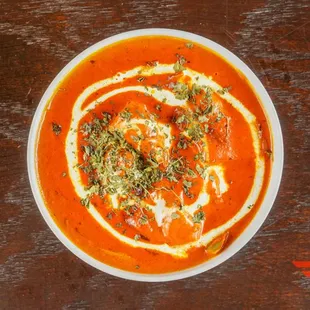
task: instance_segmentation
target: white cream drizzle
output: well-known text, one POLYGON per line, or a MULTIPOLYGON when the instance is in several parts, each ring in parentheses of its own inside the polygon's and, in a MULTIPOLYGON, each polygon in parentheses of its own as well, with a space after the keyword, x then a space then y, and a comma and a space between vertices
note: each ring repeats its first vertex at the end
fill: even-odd
MULTIPOLYGON (((95 83, 86 88, 76 101, 73 108, 70 129, 66 141, 66 154, 69 174, 76 192, 79 197, 84 198, 87 194, 81 179, 79 170, 77 167, 78 162, 77 157, 77 132, 79 121, 92 109, 115 95, 132 91, 136 92, 145 93, 152 96, 157 100, 161 102, 166 97, 166 104, 173 106, 187 106, 186 100, 177 100, 171 91, 165 90, 159 90, 150 87, 146 88, 141 86, 129 86, 116 89, 109 92, 92 102, 81 111, 81 108, 85 100, 92 94, 98 90, 113 84, 119 83, 127 79, 137 76, 147 76, 165 74, 174 74, 173 64, 159 64, 155 67, 137 67, 124 73, 119 73, 112 77, 95 83)), ((248 206, 255 203, 259 195, 262 185, 265 170, 264 161, 260 154, 260 146, 255 117, 242 103, 229 93, 218 94, 240 112, 250 127, 256 159, 255 159, 256 171, 252 188, 250 193, 245 203, 235 216, 224 224, 213 229, 200 237, 198 240, 181 245, 171 246, 164 244, 153 244, 134 240, 121 234, 110 226, 91 203, 90 204, 88 211, 101 226, 119 240, 133 247, 141 247, 146 249, 158 251, 180 257, 187 257, 187 252, 190 248, 204 246, 222 234, 250 212, 248 206)), ((182 73, 200 86, 206 85, 211 87, 214 92, 223 88, 211 79, 202 74, 187 68, 182 73)), ((159 197, 156 202, 156 206, 148 206, 153 210, 157 224, 161 226, 165 217, 170 216, 175 210, 171 207, 167 207, 165 201, 159 197)), ((220 195, 228 190, 228 185, 225 181, 223 167, 219 166, 212 166, 208 168, 207 174, 212 173, 217 175, 219 181, 218 186, 212 184, 218 195, 220 195)), ((207 181, 205 181, 204 188, 197 200, 192 205, 186 206, 186 212, 193 215, 199 205, 206 205, 209 200, 209 195, 206 191, 206 185, 207 181)), ((116 195, 111 195, 112 206, 117 207, 118 201, 116 195)), ((167 134, 170 135, 170 131, 165 129, 167 134)), ((139 123, 137 119, 135 123, 139 123)))

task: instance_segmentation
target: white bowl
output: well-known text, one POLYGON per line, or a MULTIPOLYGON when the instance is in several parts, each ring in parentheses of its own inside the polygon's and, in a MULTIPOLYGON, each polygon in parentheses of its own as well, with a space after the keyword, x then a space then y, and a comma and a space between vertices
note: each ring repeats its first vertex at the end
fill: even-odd
POLYGON ((281 179, 283 166, 283 143, 281 129, 278 117, 273 104, 267 92, 262 84, 256 76, 246 64, 229 51, 220 45, 204 37, 187 32, 168 29, 142 29, 122 33, 103 40, 90 47, 77 56, 68 64, 63 68, 50 85, 44 94, 39 104, 33 119, 30 131, 28 143, 27 158, 28 172, 32 191, 40 212, 50 228, 58 238, 68 249, 85 262, 94 267, 109 274, 126 279, 138 281, 156 282, 176 280, 196 275, 215 267, 227 260, 241 249, 254 235, 258 230, 266 218, 271 209, 277 194, 281 179), (141 274, 122 270, 112 267, 97 260, 83 251, 70 241, 53 220, 46 206, 39 186, 39 182, 37 174, 37 162, 36 151, 38 135, 40 128, 41 119, 45 108, 48 102, 58 85, 70 71, 80 63, 84 59, 98 50, 110 44, 130 38, 152 35, 162 35, 180 38, 194 42, 204 46, 216 52, 244 74, 252 86, 260 100, 268 120, 272 137, 273 163, 271 167, 271 172, 269 185, 265 196, 259 209, 251 222, 235 241, 228 247, 215 257, 199 265, 180 271, 161 274, 141 274))

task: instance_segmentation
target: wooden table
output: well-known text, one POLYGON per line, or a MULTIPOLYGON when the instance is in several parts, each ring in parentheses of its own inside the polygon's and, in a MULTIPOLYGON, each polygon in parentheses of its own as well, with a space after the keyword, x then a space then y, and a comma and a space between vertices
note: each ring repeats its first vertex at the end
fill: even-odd
POLYGON ((82 1, 72 0, 1 0, 0 36, 1 40, 0 60, 1 68, 0 83, 0 201, 1 205, 0 244, 0 309, 228 309, 310 309, 310 285, 309 268, 298 268, 291 261, 310 261, 310 43, 310 0, 244 0, 228 1, 168 0, 164 1, 130 0, 82 1), (38 211, 31 192, 27 176, 26 159, 27 138, 33 114, 44 91, 60 69, 76 55, 95 42, 124 31, 147 27, 161 27, 181 29, 203 35, 225 46, 246 62, 262 81, 272 97, 282 125, 285 147, 285 160, 283 180, 278 196, 270 215, 257 235, 235 256, 220 266, 193 278, 167 283, 137 283, 116 278, 103 273, 85 264, 66 249, 49 229, 38 211))

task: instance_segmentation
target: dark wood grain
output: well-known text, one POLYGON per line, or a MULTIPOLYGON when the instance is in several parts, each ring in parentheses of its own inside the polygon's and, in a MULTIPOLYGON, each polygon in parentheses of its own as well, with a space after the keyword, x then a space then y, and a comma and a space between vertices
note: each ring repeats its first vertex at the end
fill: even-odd
POLYGON ((0 35, 0 192, 1 211, 0 216, 0 309, 239 309, 310 309, 310 279, 292 264, 292 260, 310 260, 310 28, 310 0, 236 0, 207 1, 169 0, 164 1, 130 0, 83 1, 73 0, 1 0, 0 35), (28 182, 26 166, 26 150, 27 138, 33 114, 44 91, 61 68, 77 54, 93 43, 120 32, 147 27, 164 27, 185 30, 200 34, 222 44, 244 60, 263 82, 274 102, 282 125, 285 147, 285 162, 283 179, 279 194, 270 215, 257 235, 238 254, 217 268, 192 278, 174 282, 149 284, 130 282, 107 275, 87 265, 70 253, 56 238, 43 221, 35 204, 28 182))

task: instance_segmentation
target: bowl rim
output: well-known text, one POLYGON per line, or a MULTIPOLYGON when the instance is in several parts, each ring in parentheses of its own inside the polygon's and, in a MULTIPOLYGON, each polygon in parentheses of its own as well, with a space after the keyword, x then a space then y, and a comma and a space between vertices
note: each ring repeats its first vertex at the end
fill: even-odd
POLYGON ((283 141, 282 133, 280 123, 273 103, 266 90, 258 78, 248 66, 244 62, 231 52, 219 44, 211 40, 199 35, 184 31, 164 28, 148 28, 124 32, 107 38, 89 47, 71 60, 57 75, 47 89, 41 99, 34 115, 29 133, 27 149, 27 161, 28 175, 34 198, 41 214, 49 227, 60 241, 75 255, 88 264, 104 272, 117 277, 130 280, 148 282, 162 282, 182 279, 202 273, 215 267, 227 260, 235 254, 250 241, 264 222, 272 207, 278 192, 282 176, 284 156, 283 141), (270 180, 264 197, 260 207, 252 220, 235 241, 231 245, 218 255, 211 259, 196 266, 186 269, 169 273, 155 274, 146 274, 127 271, 110 266, 94 258, 76 246, 61 230, 53 219, 45 205, 37 174, 36 153, 38 136, 40 131, 41 121, 46 107, 60 82, 84 59, 99 50, 111 44, 128 39, 146 36, 157 36, 155 35, 173 37, 188 40, 206 47, 219 55, 227 61, 237 69, 241 71, 248 80, 259 99, 263 109, 269 122, 273 151, 273 164, 271 165, 270 180))

